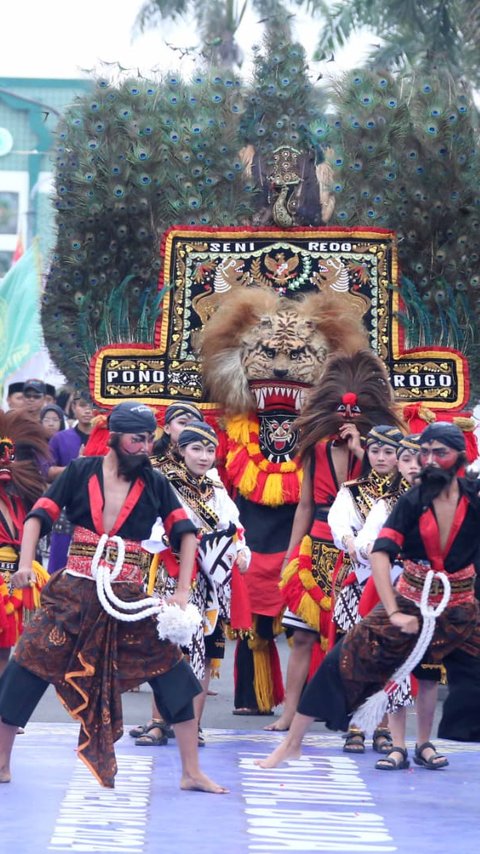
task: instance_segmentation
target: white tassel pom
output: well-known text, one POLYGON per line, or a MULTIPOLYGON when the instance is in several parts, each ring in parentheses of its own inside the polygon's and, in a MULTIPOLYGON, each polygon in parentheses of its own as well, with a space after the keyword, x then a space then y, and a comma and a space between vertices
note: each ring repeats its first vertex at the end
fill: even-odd
POLYGON ((181 646, 187 646, 191 643, 193 635, 196 633, 202 621, 200 613, 196 606, 189 602, 184 610, 177 603, 169 604, 166 600, 161 604, 157 617, 158 622, 157 629, 158 635, 161 640, 166 639, 181 646))
POLYGON ((387 709, 388 703, 388 695, 384 690, 380 690, 370 697, 362 705, 359 709, 355 711, 352 717, 355 726, 368 733, 372 732, 379 724, 383 717, 387 709))
POLYGON ((385 687, 367 699, 352 715, 352 722, 360 729, 370 732, 379 724, 388 707, 389 693, 396 689, 401 682, 407 678, 423 657, 429 646, 434 632, 436 619, 446 607, 450 597, 451 587, 447 574, 430 570, 426 574, 420 602, 420 609, 423 619, 423 625, 414 647, 405 661, 395 672, 385 687), (440 579, 443 585, 443 593, 441 601, 435 608, 428 605, 428 598, 433 580, 435 577, 440 579))

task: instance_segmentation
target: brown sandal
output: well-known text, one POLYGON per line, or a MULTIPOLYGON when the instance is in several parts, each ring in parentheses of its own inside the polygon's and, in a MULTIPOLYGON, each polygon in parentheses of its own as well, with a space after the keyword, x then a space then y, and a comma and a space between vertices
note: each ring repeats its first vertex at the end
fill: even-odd
POLYGON ((407 750, 401 747, 393 746, 389 749, 388 753, 376 762, 375 769, 379 770, 392 771, 408 769, 410 765, 407 750), (390 754, 397 753, 403 758, 398 761, 390 754))
POLYGON ((146 727, 142 735, 135 739, 135 746, 163 746, 168 744, 168 737, 165 733, 162 723, 154 721, 146 727), (159 731, 160 735, 153 735, 154 730, 159 731))
POLYGON ((374 731, 372 737, 372 746, 374 751, 381 754, 388 754, 393 745, 392 737, 390 731, 387 727, 377 727, 374 731))
POLYGON ((133 738, 138 738, 143 735, 146 731, 149 724, 144 724, 146 725, 139 725, 129 730, 129 736, 133 738))
POLYGON ((345 737, 345 741, 343 747, 343 752, 354 754, 363 754, 365 751, 365 733, 361 730, 352 727, 348 731, 345 737))
POLYGON ((415 751, 413 759, 416 764, 429 770, 439 770, 448 766, 449 765, 449 761, 446 756, 438 753, 434 745, 429 740, 419 746, 415 745, 415 751), (423 750, 430 748, 434 753, 427 759, 423 757, 423 750))

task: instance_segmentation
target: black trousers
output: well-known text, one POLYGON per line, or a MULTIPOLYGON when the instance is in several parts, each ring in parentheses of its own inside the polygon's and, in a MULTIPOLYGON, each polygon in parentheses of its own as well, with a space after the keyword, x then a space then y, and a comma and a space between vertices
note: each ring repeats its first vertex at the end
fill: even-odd
POLYGON ((444 703, 442 716, 438 728, 438 737, 448 739, 460 741, 480 742, 480 660, 460 651, 456 651, 446 661, 448 688, 448 695, 444 703))
MULTIPOLYGON (((0 680, 0 717, 4 723, 14 726, 25 726, 48 687, 49 683, 20 665, 12 658, 0 680)), ((155 702, 165 721, 174 724, 194 719, 193 697, 202 691, 201 685, 187 662, 183 659, 170 670, 164 674, 153 677, 149 682, 154 694, 155 702)))

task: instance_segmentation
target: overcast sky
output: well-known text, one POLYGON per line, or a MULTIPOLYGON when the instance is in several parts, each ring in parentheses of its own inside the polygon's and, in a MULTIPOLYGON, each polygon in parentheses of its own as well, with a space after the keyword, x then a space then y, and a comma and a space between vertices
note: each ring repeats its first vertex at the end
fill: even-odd
MULTIPOLYGON (((134 21, 142 4, 141 0, 21 0, 14 2, 3 1, 8 10, 2 8, 0 68, 0 77, 83 77, 88 69, 100 68, 99 61, 116 62, 144 73, 156 67, 165 70, 185 69, 185 58, 179 66, 179 53, 166 47, 165 40, 179 47, 190 47, 199 43, 192 22, 181 26, 163 23, 162 27, 134 39, 132 33, 134 21)), ((315 45, 316 33, 321 23, 304 16, 296 15, 296 35, 311 55, 315 45)), ((246 16, 237 40, 246 51, 253 42, 261 40, 261 27, 256 25, 257 15, 246 16)), ((336 62, 330 64, 326 71, 345 69, 359 53, 358 47, 337 53, 336 62)))

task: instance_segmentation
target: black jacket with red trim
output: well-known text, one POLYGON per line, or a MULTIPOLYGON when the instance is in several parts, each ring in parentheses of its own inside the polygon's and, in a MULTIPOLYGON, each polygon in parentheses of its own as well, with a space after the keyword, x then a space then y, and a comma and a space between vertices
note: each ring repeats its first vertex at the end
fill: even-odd
MULTIPOLYGON (((64 507, 69 522, 102 534, 103 484, 103 457, 82 457, 72 461, 34 506, 26 518, 39 518, 42 524, 41 536, 48 532, 64 507)), ((161 517, 172 548, 179 549, 182 534, 197 532, 163 474, 152 469, 145 472, 133 483, 118 517, 114 530, 108 533, 117 534, 125 539, 140 541, 149 538, 152 527, 157 517, 161 517)))
POLYGON ((431 547, 432 541, 441 558, 446 572, 453 573, 477 561, 480 544, 480 479, 458 478, 460 497, 447 544, 442 553, 439 543, 439 531, 432 505, 425 506, 421 496, 421 486, 416 486, 400 497, 384 525, 373 547, 372 552, 387 552, 392 562, 397 556, 414 561, 429 561, 432 552, 431 547))

